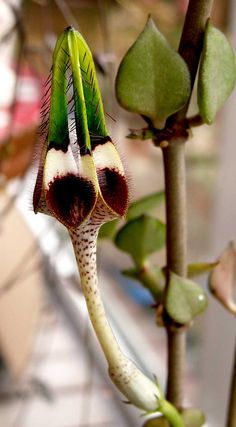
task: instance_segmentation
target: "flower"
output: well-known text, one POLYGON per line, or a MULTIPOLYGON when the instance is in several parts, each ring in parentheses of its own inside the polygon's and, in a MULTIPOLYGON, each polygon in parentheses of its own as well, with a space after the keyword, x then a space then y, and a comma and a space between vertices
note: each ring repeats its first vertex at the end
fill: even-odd
POLYGON ((104 112, 91 53, 86 43, 80 34, 69 26, 58 39, 54 52, 52 69, 49 83, 51 87, 47 88, 42 109, 41 137, 42 145, 38 172, 33 199, 33 205, 35 213, 40 212, 54 216, 69 229, 78 227, 95 214, 98 222, 98 211, 101 224, 111 219, 125 214, 128 204, 128 187, 123 166, 119 154, 108 133, 105 122, 104 112), (50 91, 50 104, 47 98, 50 91))
MULTIPOLYGON (((163 410, 165 401, 156 383, 150 379, 122 352, 110 326, 99 290, 96 265, 96 248, 98 229, 105 222, 125 214, 128 204, 128 187, 123 166, 116 148, 108 134, 105 122, 104 113, 91 53, 82 36, 69 26, 59 38, 54 51, 52 71, 47 85, 42 108, 41 138, 42 146, 33 198, 34 211, 52 215, 68 228, 80 273, 81 285, 92 324, 108 363, 108 369, 111 380, 129 401, 146 412, 163 410)), ((184 427, 180 415, 169 403, 166 414, 167 419, 174 420, 173 427, 184 427)))

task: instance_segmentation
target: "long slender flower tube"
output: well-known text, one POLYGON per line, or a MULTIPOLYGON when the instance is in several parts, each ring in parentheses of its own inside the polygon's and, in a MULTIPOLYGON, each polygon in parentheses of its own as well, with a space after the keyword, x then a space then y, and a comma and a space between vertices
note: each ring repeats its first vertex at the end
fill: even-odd
MULTIPOLYGON (((98 285, 96 261, 97 234, 102 224, 115 218, 124 216, 128 205, 128 187, 123 166, 115 146, 109 136, 105 121, 103 107, 91 53, 82 36, 70 26, 58 39, 53 56, 53 64, 42 107, 41 139, 42 145, 37 176, 33 198, 34 213, 40 212, 53 216, 68 229, 72 242, 80 274, 82 290, 86 301, 91 321, 108 363, 109 375, 118 388, 131 403, 147 412, 158 410, 162 399, 158 386, 140 371, 134 363, 122 353, 106 316, 98 285)), ((177 427, 182 427, 182 424, 176 424, 177 427)))

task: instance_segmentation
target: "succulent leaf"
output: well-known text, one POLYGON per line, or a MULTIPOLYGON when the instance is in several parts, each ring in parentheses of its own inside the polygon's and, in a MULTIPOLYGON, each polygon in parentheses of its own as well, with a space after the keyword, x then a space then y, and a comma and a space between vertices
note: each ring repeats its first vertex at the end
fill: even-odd
POLYGON ((236 83, 236 66, 235 55, 225 35, 211 24, 210 20, 208 20, 205 31, 203 49, 200 63, 198 81, 198 105, 200 113, 205 123, 210 124, 212 123, 218 110, 222 107, 226 100, 233 90, 236 83))
POLYGON ((194 317, 202 312, 206 308, 207 302, 206 295, 198 285, 188 279, 183 278, 171 272, 166 298, 166 302, 165 306, 168 313, 171 318, 176 322, 182 324, 186 324, 192 321, 194 317))
POLYGON ((129 206, 126 216, 127 220, 135 219, 136 218, 154 209, 155 208, 164 201, 165 195, 164 191, 160 191, 149 195, 142 198, 134 202, 129 206))
POLYGON ((186 64, 179 54, 172 49, 162 34, 159 32, 151 18, 149 18, 145 27, 135 42, 130 48, 124 57, 120 65, 116 79, 116 94, 118 101, 123 108, 149 118, 155 127, 162 129, 165 125, 166 119, 171 115, 182 108, 187 101, 190 95, 190 75, 186 64))
POLYGON ((116 246, 123 251, 128 253, 133 259, 135 263, 138 267, 142 267, 144 264, 147 257, 151 254, 162 248, 165 244, 165 225, 160 221, 155 218, 145 215, 143 215, 140 217, 130 221, 124 226, 120 229, 116 237, 115 242, 116 246))
POLYGON ((181 414, 183 418, 185 425, 185 427, 202 427, 204 424, 205 426, 205 417, 204 415, 199 409, 195 408, 186 408, 181 411, 181 414))

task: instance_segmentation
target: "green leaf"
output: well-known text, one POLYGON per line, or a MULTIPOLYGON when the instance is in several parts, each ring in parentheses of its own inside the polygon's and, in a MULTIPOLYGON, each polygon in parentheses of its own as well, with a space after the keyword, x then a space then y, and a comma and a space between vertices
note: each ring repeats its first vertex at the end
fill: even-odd
POLYGON ((162 269, 158 267, 149 266, 145 266, 145 267, 141 269, 133 268, 127 269, 122 271, 122 274, 127 277, 131 278, 139 282, 147 289, 148 289, 153 296, 156 302, 161 301, 163 296, 165 284, 165 276, 162 269))
POLYGON ((165 225, 160 221, 152 217, 145 215, 130 221, 124 226, 120 229, 116 237, 115 242, 116 246, 123 251, 129 253, 138 267, 142 267, 144 264, 146 259, 149 255, 162 248, 165 244, 165 225))
POLYGON ((121 62, 116 79, 116 94, 118 101, 123 108, 147 117, 152 121, 155 127, 161 129, 165 126, 165 122, 168 117, 183 107, 187 101, 190 95, 190 78, 188 69, 186 64, 179 54, 171 48, 164 36, 159 32, 151 18, 149 18, 144 29, 135 42, 130 48, 121 62))
POLYGON ((98 234, 99 239, 113 239, 116 233, 117 227, 120 221, 119 219, 115 219, 106 223, 101 226, 99 232, 99 236, 98 234))
POLYGON ((196 276, 201 275, 210 271, 218 264, 218 261, 210 263, 193 263, 188 265, 188 270, 187 274, 188 278, 191 278, 196 276))
POLYGON ((149 195, 132 203, 129 208, 126 216, 127 220, 135 219, 141 215, 145 214, 147 211, 151 211, 152 210, 157 206, 164 201, 165 195, 164 191, 160 191, 149 195))
POLYGON ((182 324, 186 324, 192 321, 194 317, 202 312, 206 308, 207 302, 206 296, 202 289, 195 283, 187 279, 181 277, 171 272, 170 279, 168 289, 166 297, 166 304, 165 306, 168 313, 171 318, 178 323, 182 324))
POLYGON ((205 31, 203 49, 201 57, 198 80, 198 105, 200 113, 205 123, 210 124, 212 123, 218 110, 220 109, 234 88, 236 81, 236 65, 234 53, 227 39, 224 34, 213 26, 208 19, 205 31))
POLYGON ((182 409, 181 414, 182 416, 184 421, 185 427, 201 427, 204 425, 205 421, 205 417, 203 413, 198 409, 192 408, 182 409))

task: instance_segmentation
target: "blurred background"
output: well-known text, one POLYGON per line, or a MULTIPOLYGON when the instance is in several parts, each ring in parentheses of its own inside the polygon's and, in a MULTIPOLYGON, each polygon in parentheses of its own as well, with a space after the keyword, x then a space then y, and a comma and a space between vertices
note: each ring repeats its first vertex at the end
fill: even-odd
MULTIPOLYGON (((139 411, 122 402, 122 396, 116 392, 108 377, 104 360, 88 320, 84 301, 78 286, 79 279, 70 242, 66 230, 51 218, 32 212, 31 200, 35 178, 33 155, 39 121, 40 103, 45 81, 50 71, 53 49, 58 35, 70 24, 82 33, 93 53, 110 131, 122 154, 130 177, 133 200, 156 191, 163 190, 163 170, 160 150, 152 146, 151 142, 126 139, 130 128, 141 128, 145 125, 141 119, 120 109, 114 97, 114 80, 120 60, 143 28, 149 13, 173 46, 177 47, 188 0, 24 0, 0 0, 0 267, 0 427, 54 427, 137 426, 142 424, 139 411)), ((192 138, 187 145, 189 262, 216 260, 230 240, 235 240, 236 226, 235 174, 236 96, 234 92, 219 115, 214 126, 203 126, 194 130, 192 138)), ((139 284, 122 276, 120 271, 131 266, 131 260, 108 240, 100 240, 98 252, 98 260, 101 289, 109 317, 124 350, 148 375, 155 373, 164 389, 166 377, 165 333, 161 328, 157 328, 152 298, 139 284)), ((207 426, 223 427, 225 419, 233 354, 235 327, 233 318, 209 295, 209 309, 196 320, 194 326, 188 334, 188 362, 186 376, 186 405, 200 407, 207 415, 207 426)), ((215 0, 213 23, 226 33, 235 47, 236 43, 236 3, 232 0, 215 0)), ((160 205, 155 214, 164 221, 164 206, 160 205)), ((160 264, 165 265, 163 250, 157 257, 160 264)), ((203 276, 199 282, 207 289, 207 277, 203 276)), ((196 101, 192 99, 191 112, 196 113, 196 101)))

